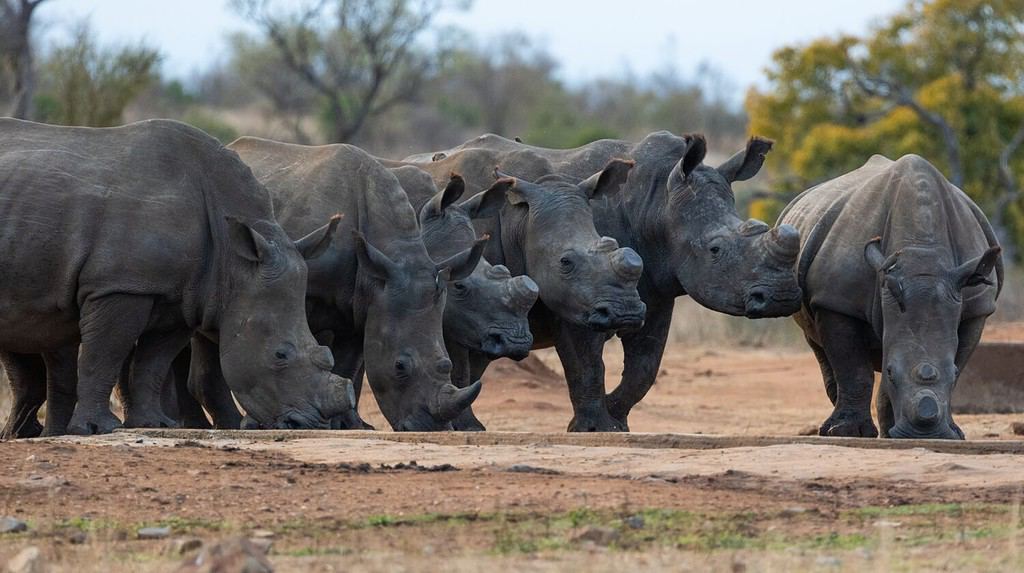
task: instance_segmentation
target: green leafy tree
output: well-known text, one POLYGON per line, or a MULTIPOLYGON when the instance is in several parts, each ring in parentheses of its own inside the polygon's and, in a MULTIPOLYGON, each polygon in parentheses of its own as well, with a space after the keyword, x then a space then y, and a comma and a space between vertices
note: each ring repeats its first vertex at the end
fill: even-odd
POLYGON ((51 123, 103 127, 122 124, 124 110, 139 94, 158 81, 157 67, 161 56, 156 50, 143 46, 129 46, 114 49, 98 46, 89 27, 84 25, 77 30, 69 44, 55 48, 42 66, 41 75, 42 82, 37 111, 40 120, 51 123))
POLYGON ((769 167, 783 199, 774 205, 760 204, 761 216, 775 209, 793 193, 861 166, 874 152, 893 157, 915 152, 937 165, 952 182, 970 194, 988 213, 1005 246, 1010 247, 1024 239, 1024 213, 1021 202, 1019 182, 1024 165, 1024 0, 916 0, 863 37, 845 36, 817 40, 805 45, 778 49, 767 72, 768 89, 750 91, 746 102, 751 132, 777 140, 769 167))

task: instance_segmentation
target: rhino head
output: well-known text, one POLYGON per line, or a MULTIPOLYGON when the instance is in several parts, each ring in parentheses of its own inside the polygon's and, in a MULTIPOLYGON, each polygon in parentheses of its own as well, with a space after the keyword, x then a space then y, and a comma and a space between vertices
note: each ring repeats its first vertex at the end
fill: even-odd
MULTIPOLYGON (((450 281, 448 285, 448 298, 444 312, 444 330, 446 338, 464 347, 480 352, 493 359, 507 357, 518 360, 526 357, 534 342, 529 328, 528 313, 538 298, 539 288, 531 278, 525 275, 513 277, 508 269, 501 265, 493 266, 481 257, 471 275, 450 281)), ((425 245, 432 256, 450 255, 453 250, 471 247, 477 241, 471 219, 495 216, 506 201, 501 187, 488 189, 461 203, 456 203, 465 191, 465 181, 460 175, 452 174, 444 190, 436 193, 420 210, 419 217, 425 245)))
POLYGON ((318 345, 307 325, 305 306, 307 268, 303 259, 318 257, 330 242, 339 221, 334 217, 330 223, 293 243, 278 225, 262 221, 251 222, 230 217, 226 219, 228 248, 228 296, 224 298, 219 328, 220 362, 225 380, 250 418, 264 428, 326 428, 331 417, 344 414, 355 407, 355 398, 351 381, 332 374, 333 360, 329 349, 318 345))
POLYGON ((887 256, 881 251, 881 238, 875 238, 866 244, 864 257, 877 274, 883 324, 882 347, 882 379, 879 400, 880 417, 893 423, 887 434, 894 438, 931 438, 964 439, 963 433, 953 420, 950 407, 950 399, 959 374, 955 361, 959 342, 958 334, 965 289, 991 283, 989 277, 1000 256, 1000 246, 991 247, 980 256, 955 267, 947 263, 948 255, 944 250, 928 247, 909 247, 887 256))
POLYGON ((449 429, 451 421, 470 405, 480 391, 480 381, 460 390, 450 382, 452 363, 444 346, 442 327, 448 281, 463 280, 471 274, 479 261, 483 250, 482 241, 438 263, 430 258, 420 237, 401 245, 392 245, 397 256, 392 259, 369 243, 362 234, 356 232, 354 236, 362 292, 365 298, 359 301, 359 312, 365 312, 364 347, 364 362, 367 378, 382 413, 395 431, 429 431, 449 429))
POLYGON ((707 146, 702 135, 689 135, 685 152, 668 177, 668 205, 663 214, 670 237, 666 241, 679 283, 692 298, 705 307, 727 314, 755 318, 787 316, 799 310, 801 303, 801 291, 797 282, 795 267, 800 245, 799 231, 785 224, 772 229, 765 222, 753 219, 743 221, 738 217, 731 183, 752 178, 760 169, 773 142, 752 137, 746 148, 716 168, 702 164, 707 146))
POLYGON ((615 239, 598 235, 594 223, 590 201, 617 193, 635 163, 615 158, 602 170, 579 183, 561 175, 547 175, 532 183, 495 172, 499 178, 489 191, 503 192, 512 209, 520 211, 508 232, 521 235, 517 240, 522 246, 526 272, 539 284, 541 301, 562 319, 574 324, 604 332, 640 328, 644 323, 646 308, 637 291, 637 285, 643 271, 643 264, 639 255, 630 248, 620 248, 615 239))

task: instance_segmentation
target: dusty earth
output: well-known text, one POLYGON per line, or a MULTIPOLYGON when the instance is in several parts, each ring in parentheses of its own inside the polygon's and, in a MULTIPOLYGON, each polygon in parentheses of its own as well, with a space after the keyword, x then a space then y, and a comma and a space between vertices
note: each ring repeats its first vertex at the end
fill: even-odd
MULTIPOLYGON (((125 432, 103 437, 16 441, 0 444, 0 513, 27 522, 27 532, 0 534, 0 565, 27 546, 36 546, 54 571, 174 571, 184 558, 174 541, 195 537, 207 546, 230 536, 259 537, 270 542, 268 557, 278 571, 399 571, 700 570, 755 571, 1022 570, 1020 501, 1024 477, 1024 445, 1011 429, 1024 415, 974 415, 957 417, 972 442, 959 446, 922 443, 877 450, 878 443, 797 437, 815 428, 830 412, 814 359, 804 350, 690 348, 671 346, 655 388, 629 419, 634 432, 732 435, 732 439, 695 436, 567 437, 562 433, 571 413, 553 353, 542 352, 524 368, 504 363, 489 371, 476 411, 492 432, 485 436, 404 437, 378 433, 280 432, 125 432), (167 525, 168 538, 138 540, 139 528, 167 525), (761 442, 753 436, 783 437, 761 442)), ((990 340, 1024 340, 1024 325, 997 325, 988 332, 990 340)), ((608 345, 608 386, 617 382, 621 351, 608 345)), ((363 414, 380 428, 386 424, 368 403, 363 414)))

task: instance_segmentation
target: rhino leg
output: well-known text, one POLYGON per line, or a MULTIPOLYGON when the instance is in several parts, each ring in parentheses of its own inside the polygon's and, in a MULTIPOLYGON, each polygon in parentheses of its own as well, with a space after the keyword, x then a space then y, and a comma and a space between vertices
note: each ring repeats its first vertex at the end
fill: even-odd
POLYGON ((808 337, 804 338, 813 352, 818 362, 821 371, 826 393, 831 403, 835 406, 837 399, 837 385, 834 373, 823 348, 808 337))
POLYGON ((39 436, 44 428, 37 420, 38 411, 46 399, 46 372, 44 362, 38 354, 19 354, 8 352, 1 352, 0 359, 6 371, 13 397, 13 403, 6 423, 0 434, 0 439, 27 438, 39 436))
MULTIPOLYGON (((474 381, 478 380, 490 362, 485 356, 476 354, 461 346, 450 344, 448 348, 448 354, 453 363, 453 369, 451 375, 452 382, 459 388, 467 387, 474 381), (482 366, 478 365, 482 362, 482 366)), ((485 427, 476 416, 470 405, 461 414, 451 422, 455 431, 486 431, 485 427)))
MULTIPOLYGON (((201 404, 190 391, 188 385, 190 371, 191 355, 190 345, 186 345, 171 364, 171 371, 170 382, 167 386, 173 390, 175 404, 177 412, 177 418, 182 427, 197 429, 209 429, 213 427, 206 415, 201 404)), ((165 406, 165 413, 170 414, 165 406)))
POLYGON ((74 412, 77 399, 78 371, 78 360, 79 344, 71 344, 59 350, 42 354, 46 366, 47 408, 42 436, 54 436, 66 434, 68 425, 74 412))
POLYGON ((892 403, 883 383, 880 387, 876 399, 876 414, 878 421, 880 437, 889 438, 889 432, 895 424, 895 417, 892 403))
POLYGON ((672 319, 672 305, 649 305, 645 325, 639 330, 621 336, 624 352, 624 369, 620 383, 608 397, 608 407, 611 414, 628 432, 628 416, 632 408, 643 399, 655 382, 661 363, 672 319))
POLYGON ((220 367, 219 346, 204 336, 196 334, 192 338, 190 348, 191 356, 187 386, 189 391, 209 413, 213 420, 214 427, 218 429, 240 429, 242 424, 242 416, 225 381, 220 367))
POLYGON ((165 414, 162 407, 163 390, 165 382, 171 374, 171 364, 188 342, 191 334, 186 330, 163 332, 149 332, 142 335, 138 341, 132 362, 130 385, 131 390, 129 400, 125 405, 125 426, 148 428, 177 427, 177 422, 165 414))
POLYGON ((562 323, 555 347, 565 371, 574 415, 567 428, 569 432, 626 431, 626 427, 609 413, 606 400, 604 375, 605 371, 602 356, 604 344, 606 340, 605 333, 596 333, 586 328, 562 323))
POLYGON ((125 295, 112 295, 94 300, 87 300, 83 305, 80 318, 81 348, 78 364, 78 401, 68 427, 70 433, 83 435, 108 433, 121 426, 120 420, 110 411, 109 402, 112 390, 135 343, 143 333, 148 322, 154 301, 149 297, 125 295))
MULTIPOLYGON (((959 372, 963 372, 966 367, 969 360, 980 340, 987 320, 987 316, 981 316, 967 319, 961 322, 958 328, 958 347, 955 359, 955 364, 959 372)), ((954 421, 951 424, 953 430, 960 435, 961 439, 964 439, 964 433, 954 421)))
POLYGON ((870 338, 869 325, 851 317, 821 309, 816 316, 816 328, 819 333, 825 355, 836 381, 836 399, 833 413, 820 427, 819 434, 825 436, 877 437, 878 432, 871 418, 871 401, 874 378, 873 361, 868 342, 870 338))
POLYGON ((358 415, 358 404, 360 399, 365 369, 363 363, 363 341, 361 337, 347 336, 341 336, 336 333, 330 345, 335 364, 332 373, 352 379, 356 400, 356 406, 344 415, 331 418, 331 429, 370 430, 376 429, 365 421, 358 415))

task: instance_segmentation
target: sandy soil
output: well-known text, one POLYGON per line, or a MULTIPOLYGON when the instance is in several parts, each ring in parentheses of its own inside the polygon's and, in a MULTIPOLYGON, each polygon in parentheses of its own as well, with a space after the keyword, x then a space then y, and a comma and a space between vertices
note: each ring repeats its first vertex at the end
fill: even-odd
MULTIPOLYGON (((771 570, 1022 570, 1024 559, 1018 546, 1024 455, 987 452, 984 442, 964 453, 931 451, 927 444, 909 449, 873 449, 806 440, 765 446, 689 447, 685 438, 673 447, 643 447, 613 440, 594 446, 570 445, 543 434, 495 436, 495 445, 395 441, 374 435, 274 434, 246 436, 212 433, 173 437, 120 433, 113 436, 20 441, 0 444, 0 514, 27 521, 28 533, 0 534, 0 564, 28 545, 38 546, 56 571, 169 571, 184 558, 167 549, 174 538, 197 537, 208 545, 224 537, 259 534, 272 540, 269 557, 279 571, 427 571, 680 570, 766 571, 771 570), (170 539, 136 540, 139 527, 169 525, 170 539)), ((831 411, 813 358, 805 351, 717 350, 672 346, 654 390, 629 419, 635 432, 795 436, 817 426, 831 411)), ((476 411, 491 430, 562 432, 571 414, 554 355, 543 351, 529 370, 501 363, 489 372, 476 411)), ((970 438, 1012 439, 1011 423, 1024 416, 986 415, 957 418, 970 438)), ((991 328, 993 340, 1024 339, 1024 326, 991 328)), ((607 355, 610 388, 617 380, 622 354, 610 344, 607 355)), ((383 427, 378 411, 366 404, 365 417, 383 427)))

